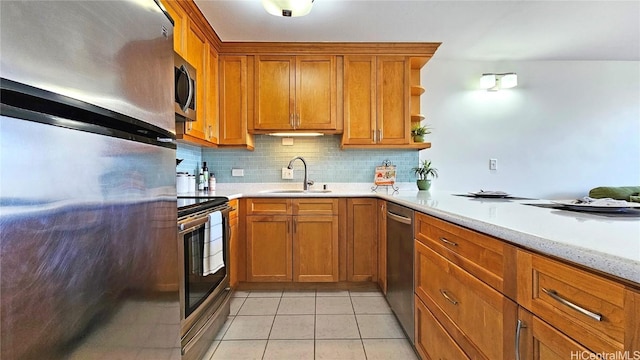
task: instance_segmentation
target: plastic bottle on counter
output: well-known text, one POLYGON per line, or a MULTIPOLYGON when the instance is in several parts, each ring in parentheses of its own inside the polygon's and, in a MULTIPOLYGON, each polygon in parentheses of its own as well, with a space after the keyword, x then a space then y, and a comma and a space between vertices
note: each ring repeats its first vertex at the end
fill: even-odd
POLYGON ((200 191, 204 191, 204 187, 205 183, 204 178, 204 174, 202 169, 200 169, 200 172, 198 180, 198 190, 200 191))
POLYGON ((209 191, 215 191, 216 187, 216 180, 215 175, 213 172, 210 174, 209 181, 209 191))
POLYGON ((202 173, 204 177, 203 181, 204 183, 204 191, 209 191, 209 172, 207 167, 206 162, 203 162, 202 173))

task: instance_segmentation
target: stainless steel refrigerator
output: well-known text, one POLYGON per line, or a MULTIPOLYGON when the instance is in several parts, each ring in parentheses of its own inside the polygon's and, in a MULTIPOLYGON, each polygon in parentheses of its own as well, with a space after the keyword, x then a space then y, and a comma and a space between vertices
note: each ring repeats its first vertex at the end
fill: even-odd
POLYGON ((1 79, 0 158, 0 359, 180 359, 179 335, 180 313, 176 222, 173 33, 173 23, 155 0, 105 1, 0 1, 0 75, 1 79))

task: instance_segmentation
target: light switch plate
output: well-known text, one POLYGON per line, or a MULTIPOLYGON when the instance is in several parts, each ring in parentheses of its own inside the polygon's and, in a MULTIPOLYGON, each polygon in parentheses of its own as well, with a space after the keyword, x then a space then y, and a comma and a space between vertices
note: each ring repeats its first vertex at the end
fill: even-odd
POLYGON ((289 137, 285 137, 283 138, 282 139, 282 145, 285 146, 292 146, 294 145, 294 141, 293 138, 289 137))
POLYGON ((243 177, 244 175, 244 169, 238 169, 234 168, 233 170, 232 168, 232 177, 243 177))
POLYGON ((288 169, 287 167, 283 167, 282 170, 282 179, 293 179, 293 169, 288 169))

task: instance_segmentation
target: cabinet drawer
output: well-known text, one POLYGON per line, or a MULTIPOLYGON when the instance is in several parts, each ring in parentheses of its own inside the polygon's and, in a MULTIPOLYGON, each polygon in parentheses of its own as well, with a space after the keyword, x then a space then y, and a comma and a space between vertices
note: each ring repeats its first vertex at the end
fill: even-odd
POLYGON ((415 346, 422 359, 468 360, 469 358, 445 330, 423 303, 416 295, 415 300, 415 346))
POLYGON ((292 204, 291 199, 281 198, 255 198, 253 199, 247 199, 246 203, 247 207, 246 212, 247 215, 291 215, 292 211, 292 204))
POLYGON ((517 305, 503 295, 438 254, 419 241, 415 241, 416 259, 415 286, 416 294, 427 306, 467 354, 473 358, 481 358, 494 360, 509 359, 513 356, 517 310, 517 305))
POLYGON ((518 302, 536 315, 593 351, 597 353, 619 351, 625 349, 625 327, 630 330, 634 325, 629 323, 634 317, 625 317, 625 298, 627 290, 622 285, 571 266, 530 253, 519 251, 517 272, 519 281, 518 302))
POLYGON ((519 320, 523 323, 520 332, 520 337, 518 340, 519 346, 516 350, 519 354, 521 360, 556 360, 579 359, 597 359, 598 357, 582 345, 574 341, 537 317, 520 307, 519 312, 519 320))
POLYGON ((332 198, 299 198, 293 200, 293 215, 338 215, 338 199, 332 198))
POLYGON ((231 219, 235 219, 238 217, 239 207, 239 203, 238 199, 234 199, 229 201, 229 204, 234 210, 231 211, 229 215, 230 221, 231 219))
POLYGON ((416 213, 416 220, 415 235, 416 239, 428 246, 434 251, 467 271, 497 290, 505 294, 514 300, 516 296, 515 266, 516 248, 489 236, 419 213, 416 213))

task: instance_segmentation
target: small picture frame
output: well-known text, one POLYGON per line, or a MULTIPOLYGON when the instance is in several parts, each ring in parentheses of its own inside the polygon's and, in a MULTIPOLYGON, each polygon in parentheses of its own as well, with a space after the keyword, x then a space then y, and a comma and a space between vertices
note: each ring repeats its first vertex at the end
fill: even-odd
POLYGON ((396 178, 396 165, 389 165, 387 166, 377 166, 375 170, 374 184, 377 186, 393 186, 395 182, 396 178))

